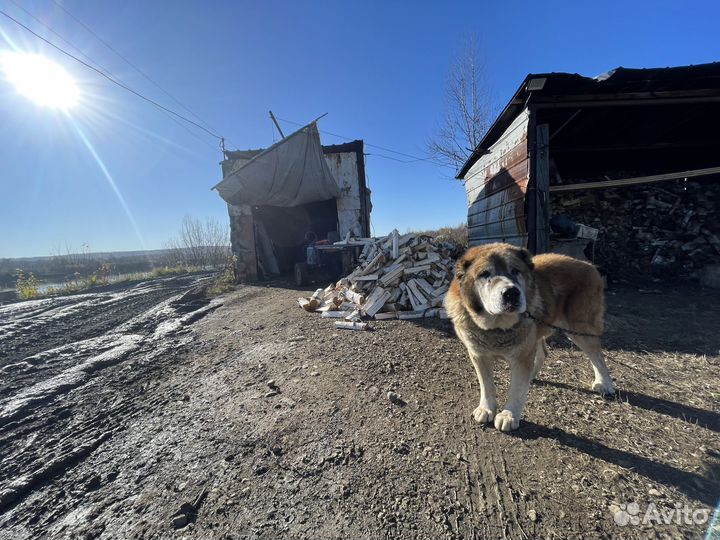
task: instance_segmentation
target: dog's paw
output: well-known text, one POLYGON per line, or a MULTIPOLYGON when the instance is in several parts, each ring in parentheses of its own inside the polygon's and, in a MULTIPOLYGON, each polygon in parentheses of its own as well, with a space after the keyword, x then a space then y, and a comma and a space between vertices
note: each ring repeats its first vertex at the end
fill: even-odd
POLYGON ((591 388, 592 390, 602 395, 615 395, 615 389, 613 384, 611 380, 606 381, 602 380, 596 380, 592 383, 591 388))
POLYGON ((479 405, 473 412, 473 418, 479 423, 488 423, 492 422, 495 416, 495 409, 491 410, 483 405, 479 405))
POLYGON ((519 417, 516 417, 512 411, 505 409, 496 415, 494 422, 495 428, 501 431, 505 432, 514 430, 519 428, 519 417))

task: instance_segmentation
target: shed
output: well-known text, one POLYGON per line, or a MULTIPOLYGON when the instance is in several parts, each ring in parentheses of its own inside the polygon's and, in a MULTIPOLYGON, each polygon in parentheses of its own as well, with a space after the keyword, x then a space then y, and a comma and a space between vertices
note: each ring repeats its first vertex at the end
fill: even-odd
POLYGON ((558 233, 550 226, 552 216, 568 215, 574 220, 598 230, 599 263, 618 273, 672 271, 694 276, 706 264, 717 262, 720 251, 718 223, 713 216, 720 198, 720 136, 716 135, 720 113, 720 63, 649 69, 618 68, 593 78, 567 73, 529 74, 456 176, 464 182, 467 196, 469 243, 473 245, 502 241, 524 246, 537 253, 556 249, 558 233))
POLYGON ((228 204, 232 250, 237 259, 237 275, 240 280, 254 280, 292 272, 295 263, 304 260, 306 245, 319 241, 335 242, 349 233, 354 236, 370 236, 370 191, 366 186, 363 141, 358 140, 338 145, 321 146, 316 123, 311 123, 266 149, 225 151, 222 166, 223 180, 214 187, 228 204))

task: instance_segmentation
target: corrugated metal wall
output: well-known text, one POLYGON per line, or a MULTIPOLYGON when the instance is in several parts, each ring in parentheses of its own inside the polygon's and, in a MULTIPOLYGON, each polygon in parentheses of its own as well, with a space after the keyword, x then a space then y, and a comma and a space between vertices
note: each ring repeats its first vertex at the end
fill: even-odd
POLYGON ((498 140, 470 169, 465 175, 464 180, 468 203, 468 233, 470 246, 494 242, 506 242, 527 248, 528 235, 525 208, 525 196, 529 180, 528 134, 529 114, 527 108, 513 122, 498 140))

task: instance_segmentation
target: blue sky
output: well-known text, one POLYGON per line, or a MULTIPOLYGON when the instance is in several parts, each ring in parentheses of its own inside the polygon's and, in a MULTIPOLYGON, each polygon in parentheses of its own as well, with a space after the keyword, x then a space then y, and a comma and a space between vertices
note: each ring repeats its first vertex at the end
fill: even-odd
MULTIPOLYGON (((378 2, 102 1, 63 0, 64 7, 228 139, 228 147, 258 148, 274 142, 268 109, 280 117, 302 123, 327 112, 319 128, 419 156, 442 116, 444 84, 449 67, 469 35, 478 36, 497 107, 503 106, 528 72, 565 71, 594 76, 617 66, 652 67, 719 61, 720 45, 717 35, 720 6, 717 2, 378 2)), ((84 101, 68 115, 37 106, 22 96, 0 75, 0 257, 46 255, 69 246, 100 251, 163 248, 186 214, 227 220, 225 204, 211 188, 220 178, 220 152, 214 139, 190 126, 184 128, 156 109, 53 50, 0 15, 0 50, 15 48, 44 54, 63 65, 78 82, 84 101)), ((465 217, 464 191, 449 170, 425 162, 401 163, 380 157, 384 152, 368 147, 367 169, 374 205, 372 220, 375 234, 461 223, 465 217)), ((128 85, 174 109, 183 110, 64 13, 52 0, 17 0, 22 6, 128 85)), ((65 48, 72 50, 9 0, 0 0, 1 9, 65 48)), ((323 134, 325 145, 343 141, 323 134)), ((283 123, 286 134, 294 127, 283 123)))

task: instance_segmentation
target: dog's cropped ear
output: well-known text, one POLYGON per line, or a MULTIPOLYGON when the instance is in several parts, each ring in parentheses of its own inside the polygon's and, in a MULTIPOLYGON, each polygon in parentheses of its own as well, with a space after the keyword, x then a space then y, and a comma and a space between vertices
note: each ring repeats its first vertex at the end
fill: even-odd
POLYGON ((462 279, 472 263, 471 259, 460 258, 457 263, 455 270, 455 278, 462 279))
POLYGON ((519 253, 520 257, 523 261, 528 267, 531 271, 534 270, 534 264, 532 260, 532 255, 528 250, 524 248, 520 248, 519 253))
POLYGON ((474 261, 476 253, 473 247, 464 253, 458 260, 456 264, 455 273, 455 278, 462 279, 465 274, 468 270, 474 261))

